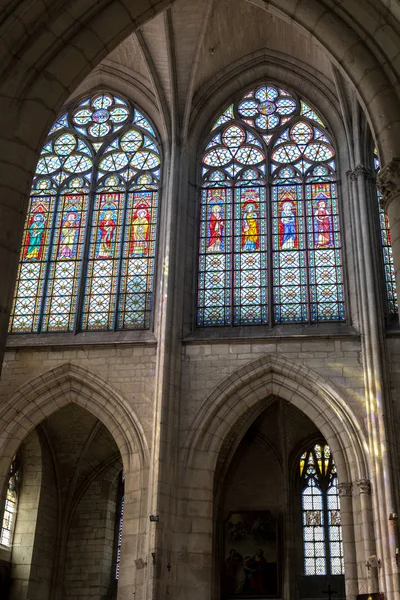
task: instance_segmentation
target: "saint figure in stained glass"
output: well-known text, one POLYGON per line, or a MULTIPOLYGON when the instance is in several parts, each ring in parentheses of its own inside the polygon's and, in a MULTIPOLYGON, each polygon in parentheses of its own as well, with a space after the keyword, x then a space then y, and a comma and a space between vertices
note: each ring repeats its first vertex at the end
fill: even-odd
POLYGON ((76 244, 79 225, 79 215, 73 210, 66 213, 62 222, 61 231, 59 250, 59 257, 61 258, 70 259, 74 257, 76 253, 76 244))
POLYGON ((117 209, 115 204, 106 202, 102 207, 101 219, 99 225, 99 234, 97 258, 112 258, 113 254, 113 245, 116 226, 116 213, 117 209))
POLYGON ((98 93, 72 106, 51 128, 38 162, 32 188, 10 326, 10 332, 20 333, 88 330, 142 329, 150 326, 154 274, 158 195, 161 163, 157 141, 153 127, 145 116, 127 101, 111 93, 98 93))
POLYGON ((281 250, 289 250, 297 247, 296 215, 295 207, 291 201, 287 199, 281 202, 280 234, 281 242, 281 250))
POLYGON ((259 249, 259 238, 258 215, 259 206, 253 197, 252 191, 245 195, 245 201, 242 206, 243 213, 242 236, 242 247, 244 251, 254 251, 259 249))
POLYGON ((42 253, 42 245, 45 232, 45 227, 46 221, 45 214, 39 207, 36 212, 31 217, 28 229, 25 258, 27 259, 40 260, 42 253))
POLYGON ((148 247, 150 227, 150 217, 147 204, 140 203, 135 207, 136 209, 132 226, 132 239, 130 251, 130 255, 145 256, 148 254, 148 247))
POLYGON ((331 242, 330 235, 331 229, 331 220, 328 210, 328 199, 323 193, 317 194, 314 214, 315 218, 315 228, 316 236, 315 243, 317 248, 330 246, 331 242))
POLYGON ((336 177, 335 151, 327 129, 316 112, 291 92, 267 83, 249 91, 226 109, 216 121, 205 144, 202 165, 202 184, 199 265, 199 298, 197 322, 201 326, 294 323, 312 323, 324 321, 344 321, 345 315, 341 243, 336 177))
POLYGON ((222 208, 220 204, 212 204, 210 208, 209 227, 209 233, 208 252, 220 252, 223 248, 223 234, 224 224, 222 212, 222 208))

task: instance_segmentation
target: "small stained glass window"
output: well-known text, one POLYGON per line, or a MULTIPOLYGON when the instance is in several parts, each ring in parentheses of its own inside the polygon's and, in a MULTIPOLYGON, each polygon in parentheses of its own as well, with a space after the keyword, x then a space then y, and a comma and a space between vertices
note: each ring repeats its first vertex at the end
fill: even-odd
POLYGON ((344 571, 343 546, 340 505, 335 464, 329 446, 321 444, 317 444, 300 457, 300 474, 302 486, 303 541, 304 561, 304 573, 309 576, 322 575, 342 575, 344 571))
POLYGON ((127 101, 111 93, 99 93, 72 106, 51 128, 38 162, 31 192, 10 324, 10 333, 67 332, 81 330, 149 329, 152 306, 159 185, 161 161, 159 147, 153 127, 145 116, 127 101))
POLYGON ((6 494, 0 537, 0 545, 11 547, 17 512, 18 494, 18 487, 20 476, 18 456, 15 456, 11 465, 6 494))
MULTIPOLYGON (((383 261, 389 314, 396 315, 398 312, 398 303, 396 285, 396 280, 394 268, 390 229, 388 217, 381 205, 381 201, 382 197, 381 192, 377 189, 381 238, 383 257, 383 261)), ((375 172, 378 173, 380 169, 380 164, 376 147, 374 150, 374 162, 375 172)))
POLYGON ((202 160, 202 176, 197 326, 311 323, 345 320, 345 313, 339 209, 336 179, 336 158, 333 144, 324 122, 310 106, 294 94, 275 85, 263 85, 248 92, 224 110, 215 122, 206 143, 202 160))

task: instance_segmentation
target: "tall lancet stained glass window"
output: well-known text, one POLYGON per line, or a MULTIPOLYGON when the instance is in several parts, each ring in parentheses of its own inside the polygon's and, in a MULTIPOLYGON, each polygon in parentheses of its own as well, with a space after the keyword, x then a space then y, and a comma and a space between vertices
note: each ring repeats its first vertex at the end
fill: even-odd
POLYGON ((127 100, 110 93, 99 93, 74 105, 56 121, 49 133, 36 168, 25 227, 10 327, 11 333, 62 332, 81 330, 120 330, 149 328, 151 315, 160 173, 160 154, 155 132, 149 120, 127 100))
MULTIPOLYGON (((383 255, 385 278, 387 298, 389 313, 393 315, 398 314, 398 303, 396 287, 396 281, 394 267, 390 231, 388 217, 381 205, 381 194, 378 188, 377 192, 378 196, 380 229, 383 255)), ((376 148, 374 151, 374 162, 375 172, 378 173, 380 169, 380 164, 376 148)))
POLYGON ((300 461, 300 474, 302 489, 302 516, 304 559, 304 575, 344 575, 343 543, 338 486, 336 469, 330 449, 326 444, 317 444, 302 455, 300 461))
POLYGON ((335 150, 328 129, 318 114, 306 103, 293 93, 272 85, 263 85, 248 92, 224 110, 214 124, 206 142, 202 162, 202 180, 197 322, 198 326, 304 323, 343 321, 345 317, 341 244, 336 176, 335 150))

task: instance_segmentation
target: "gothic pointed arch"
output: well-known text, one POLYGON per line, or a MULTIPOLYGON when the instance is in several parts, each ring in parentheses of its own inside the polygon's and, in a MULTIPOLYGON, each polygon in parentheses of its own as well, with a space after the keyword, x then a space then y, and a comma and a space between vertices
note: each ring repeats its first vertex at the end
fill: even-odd
POLYGON ((136 471, 142 473, 149 467, 149 450, 144 430, 133 408, 122 395, 117 392, 110 384, 89 370, 74 363, 66 363, 40 375, 22 386, 8 398, 1 408, 0 415, 1 420, 8 423, 6 435, 1 439, 0 448, 3 459, 5 473, 12 458, 25 436, 48 416, 67 404, 74 403, 89 411, 105 425, 113 436, 120 451, 126 471, 136 471))
POLYGON ((319 323, 346 319, 339 202, 337 188, 337 158, 332 136, 319 114, 303 99, 277 84, 265 83, 243 93, 224 109, 214 123, 205 144, 202 160, 202 184, 198 281, 197 326, 281 325, 287 323, 319 323))
POLYGON ((334 455, 340 481, 354 481, 368 478, 369 462, 365 437, 362 427, 351 407, 351 402, 335 389, 333 385, 311 369, 285 357, 273 354, 268 354, 250 362, 222 381, 205 400, 189 428, 187 450, 185 456, 185 462, 188 466, 201 465, 205 453, 211 455, 213 471, 223 442, 243 416, 243 426, 235 433, 238 440, 242 437, 248 425, 249 411, 254 410, 254 418, 261 412, 269 396, 281 397, 294 405, 310 418, 320 430, 334 455))
POLYGON ((113 92, 101 91, 74 102, 57 119, 49 131, 35 170, 25 227, 10 325, 10 333, 28 333, 149 329, 151 324, 161 160, 158 136, 151 122, 135 104, 113 92))

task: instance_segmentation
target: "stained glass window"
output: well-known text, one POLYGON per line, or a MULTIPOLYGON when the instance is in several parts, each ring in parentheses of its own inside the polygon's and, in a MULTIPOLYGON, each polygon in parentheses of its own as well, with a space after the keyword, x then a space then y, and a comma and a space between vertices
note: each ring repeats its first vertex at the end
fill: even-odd
POLYGON ((21 333, 87 330, 149 329, 152 304, 160 165, 160 153, 154 129, 147 118, 126 100, 109 93, 99 93, 73 106, 55 122, 49 133, 36 168, 25 227, 16 288, 10 323, 10 333, 21 333))
POLYGON ((300 474, 302 485, 302 514, 304 558, 304 575, 340 575, 344 574, 343 542, 336 468, 329 446, 325 444, 317 444, 301 456, 300 463, 300 474))
MULTIPOLYGON (((398 304, 396 286, 396 281, 393 261, 393 257, 389 224, 388 217, 381 205, 381 193, 378 188, 377 192, 378 196, 381 238, 383 254, 384 267, 387 297, 389 313, 394 315, 398 313, 398 304)), ((375 172, 378 173, 380 169, 380 164, 376 148, 374 151, 374 162, 375 172)))
POLYGON ((10 469, 5 501, 2 523, 0 534, 0 545, 9 547, 12 545, 12 541, 17 511, 18 492, 19 474, 19 461, 17 455, 13 460, 10 469))
POLYGON ((202 161, 202 179, 197 322, 198 326, 298 323, 309 323, 345 320, 345 314, 341 246, 335 153, 331 138, 323 121, 309 105, 295 95, 274 85, 264 85, 248 92, 227 108, 215 122, 206 143, 202 161))

